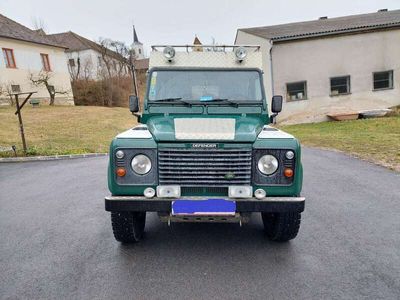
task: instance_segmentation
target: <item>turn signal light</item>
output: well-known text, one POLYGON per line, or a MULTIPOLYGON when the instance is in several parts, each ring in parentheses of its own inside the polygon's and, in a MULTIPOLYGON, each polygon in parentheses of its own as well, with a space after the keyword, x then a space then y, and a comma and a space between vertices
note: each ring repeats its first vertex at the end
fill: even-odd
POLYGON ((293 176, 293 170, 289 168, 285 168, 284 173, 285 177, 288 177, 289 178, 293 176))
POLYGON ((126 174, 126 170, 123 168, 118 168, 116 171, 117 176, 122 177, 124 177, 126 174))

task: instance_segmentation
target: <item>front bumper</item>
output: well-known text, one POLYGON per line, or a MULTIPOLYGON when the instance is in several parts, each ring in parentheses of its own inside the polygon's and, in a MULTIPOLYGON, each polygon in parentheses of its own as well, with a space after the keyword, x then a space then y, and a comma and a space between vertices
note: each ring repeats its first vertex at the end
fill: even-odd
MULTIPOLYGON (((236 202, 236 212, 240 213, 243 212, 300 212, 304 211, 305 203, 305 197, 266 197, 262 199, 251 198, 241 199, 234 199, 223 197, 187 197, 183 196, 182 199, 189 200, 204 200, 212 198, 223 199, 236 202)), ((147 198, 143 196, 109 196, 105 198, 105 211, 140 211, 163 212, 171 212, 171 203, 179 199, 163 198, 147 198)))

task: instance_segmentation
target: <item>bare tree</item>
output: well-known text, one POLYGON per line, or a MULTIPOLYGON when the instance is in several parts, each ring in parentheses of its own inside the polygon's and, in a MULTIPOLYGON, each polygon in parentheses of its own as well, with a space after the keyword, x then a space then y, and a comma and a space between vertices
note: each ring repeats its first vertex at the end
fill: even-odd
POLYGON ((114 51, 120 55, 122 59, 119 61, 119 65, 118 76, 120 77, 123 73, 128 74, 132 77, 133 83, 134 93, 137 94, 137 89, 138 91, 136 72, 135 67, 135 63, 137 59, 137 54, 133 49, 129 49, 125 44, 121 42, 116 41, 112 43, 112 45, 114 47, 114 51), (125 71, 128 70, 128 72, 125 71))
POLYGON ((109 96, 106 105, 111 106, 113 105, 114 101, 113 97, 115 85, 119 88, 120 79, 126 75, 130 76, 129 72, 126 72, 130 65, 129 60, 130 53, 127 46, 122 42, 109 39, 100 38, 98 42, 100 46, 101 64, 98 72, 101 77, 106 80, 109 87, 109 96), (114 80, 115 75, 119 80, 114 80))
POLYGON ((76 61, 76 66, 75 63, 75 59, 70 56, 69 57, 68 65, 68 69, 72 83, 80 78, 81 62, 80 57, 78 57, 76 61), (71 62, 73 59, 73 64, 71 64, 71 62))
MULTIPOLYGON (((0 99, 2 95, 5 94, 6 94, 5 91, 5 87, 2 83, 0 86, 0 99)), ((11 104, 12 106, 12 103, 11 104)))
POLYGON ((94 68, 92 60, 87 58, 81 64, 81 71, 82 69, 81 78, 84 79, 86 81, 88 81, 91 77, 92 73, 93 75, 93 70, 94 68))
POLYGON ((112 76, 112 62, 113 60, 110 54, 111 43, 112 45, 113 41, 111 39, 101 38, 100 38, 98 42, 100 46, 101 61, 102 61, 104 67, 105 67, 108 77, 111 78, 112 76))
POLYGON ((112 106, 113 104, 113 98, 114 84, 112 78, 112 59, 109 53, 112 41, 109 39, 100 38, 98 42, 100 46, 101 61, 100 61, 98 73, 103 79, 107 81, 107 85, 109 86, 109 90, 107 99, 105 99, 105 101, 104 105, 108 106, 112 106))
POLYGON ((70 61, 68 64, 68 69, 70 76, 72 84, 73 83, 78 80, 82 80, 88 81, 93 73, 94 69, 94 66, 91 57, 82 57, 84 58, 79 57, 79 56, 75 59, 70 56, 69 55, 69 60, 74 60, 74 63, 71 65, 70 61))
POLYGON ((14 106, 15 104, 14 98, 12 94, 12 83, 10 83, 5 85, 3 93, 4 93, 8 96, 10 103, 11 106, 14 106))
POLYGON ((217 43, 214 37, 211 37, 211 42, 210 47, 206 47, 205 50, 205 51, 210 52, 223 52, 225 51, 225 47, 222 46, 217 43))
POLYGON ((33 28, 39 32, 40 33, 44 33, 44 35, 47 31, 47 27, 43 19, 39 17, 32 17, 31 23, 32 23, 33 28))
POLYGON ((16 85, 16 83, 12 81, 8 81, 0 85, 0 95, 6 95, 9 99, 10 105, 13 106, 15 105, 14 98, 12 92, 12 85, 16 85))
POLYGON ((56 90, 55 86, 50 83, 51 77, 52 77, 50 72, 42 71, 41 71, 37 74, 30 73, 29 78, 33 85, 38 86, 45 86, 48 92, 50 97, 50 101, 49 105, 54 105, 55 99, 55 95, 58 94, 66 94, 69 92, 58 88, 56 90))
POLYGON ((116 71, 119 78, 126 74, 126 69, 129 65, 129 56, 130 54, 128 48, 123 42, 117 41, 111 41, 110 46, 111 46, 113 51, 119 56, 116 60, 117 64, 117 69, 116 71))

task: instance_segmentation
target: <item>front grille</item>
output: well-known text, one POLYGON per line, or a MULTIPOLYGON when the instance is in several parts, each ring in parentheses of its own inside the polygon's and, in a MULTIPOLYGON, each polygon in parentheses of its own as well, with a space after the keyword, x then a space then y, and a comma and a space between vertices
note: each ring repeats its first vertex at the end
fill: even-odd
POLYGON ((214 186, 225 187, 231 185, 250 185, 251 181, 251 170, 252 154, 251 149, 185 149, 170 148, 166 149, 159 149, 158 153, 159 175, 159 185, 177 185, 189 187, 202 186, 214 186))

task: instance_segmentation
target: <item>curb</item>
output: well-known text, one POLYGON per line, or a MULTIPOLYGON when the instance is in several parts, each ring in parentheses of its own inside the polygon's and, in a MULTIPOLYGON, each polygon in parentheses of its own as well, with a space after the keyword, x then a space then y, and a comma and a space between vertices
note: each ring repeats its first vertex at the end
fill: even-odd
POLYGON ((108 153, 90 153, 86 154, 81 154, 63 155, 43 156, 21 157, 0 158, 0 163, 20 162, 41 161, 49 161, 58 160, 75 159, 82 158, 99 157, 108 156, 108 153))

